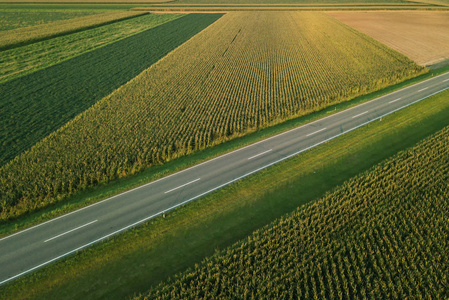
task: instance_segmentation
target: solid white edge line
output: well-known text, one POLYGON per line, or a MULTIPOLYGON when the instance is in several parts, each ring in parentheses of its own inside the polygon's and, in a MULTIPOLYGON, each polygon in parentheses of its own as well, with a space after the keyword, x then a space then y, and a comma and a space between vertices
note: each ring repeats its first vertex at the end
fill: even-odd
MULTIPOLYGON (((44 222, 25 229, 4 237, 0 239, 0 241, 7 239, 14 236, 25 232, 43 225, 65 217, 83 210, 113 199, 120 196, 145 187, 179 174, 213 161, 235 153, 245 149, 286 134, 318 122, 351 110, 373 102, 378 101, 384 98, 417 86, 429 81, 440 77, 447 76, 449 72, 444 73, 419 82, 395 91, 379 97, 330 115, 292 129, 271 137, 262 140, 224 154, 198 164, 177 172, 158 179, 154 181, 150 182, 129 190, 92 204, 44 222)), ((441 90, 442 92, 448 88, 441 90)), ((449 80, 448 79, 442 82, 449 80)))
POLYGON ((366 111, 364 112, 363 112, 352 117, 352 119, 359 117, 368 113, 370 111, 366 111))
POLYGON ((49 241, 53 240, 67 234, 82 228, 92 224, 98 221, 99 220, 95 220, 93 221, 88 223, 80 226, 78 227, 63 233, 46 240, 43 242, 45 243, 49 241))
POLYGON ((321 129, 306 135, 306 137, 308 137, 318 133, 327 129, 328 128, 323 128, 321 129))
POLYGON ((200 180, 200 178, 198 178, 194 180, 179 186, 169 190, 164 193, 166 194, 176 190, 191 184, 200 180))
POLYGON ((44 266, 64 257, 76 252, 116 234, 140 224, 150 219, 163 214, 168 211, 172 210, 187 203, 197 199, 214 191, 257 172, 261 170, 299 154, 329 141, 354 130, 357 129, 384 117, 414 104, 432 96, 449 89, 448 87, 441 90, 396 109, 357 126, 332 137, 322 141, 314 145, 287 156, 274 162, 250 172, 246 174, 196 196, 171 207, 153 215, 136 222, 123 228, 97 239, 89 243, 79 247, 66 253, 30 269, 19 274, 13 276, 1 282, 0 285, 1 285, 44 266))
POLYGON ((389 104, 394 103, 400 100, 402 100, 402 98, 398 98, 398 99, 393 100, 389 102, 389 104))
POLYGON ((424 88, 417 91, 418 92, 420 92, 428 89, 430 87, 426 87, 424 88))
POLYGON ((248 158, 248 160, 250 160, 265 154, 270 152, 273 150, 271 149, 268 150, 263 152, 248 158))

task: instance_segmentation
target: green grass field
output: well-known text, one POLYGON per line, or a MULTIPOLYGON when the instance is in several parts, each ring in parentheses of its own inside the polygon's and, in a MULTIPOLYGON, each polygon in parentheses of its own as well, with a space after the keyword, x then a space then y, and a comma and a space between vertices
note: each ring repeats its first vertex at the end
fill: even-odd
POLYGON ((161 18, 172 21, 75 57, 71 59, 25 76, 0 84, 0 92, 3 96, 0 102, 0 108, 5 115, 10 117, 0 119, 0 127, 4 129, 0 141, 1 148, 0 165, 4 164, 24 151, 29 149, 36 143, 49 134, 62 126, 76 116, 159 60, 159 59, 216 20, 222 15, 207 14, 196 16, 187 15, 174 20, 172 16, 144 18, 145 21, 160 23, 161 18))
POLYGON ((62 62, 74 57, 120 40, 130 36, 155 27, 181 17, 183 14, 148 14, 133 18, 87 30, 63 36, 21 47, 0 52, 0 84, 7 81, 26 75, 62 62))
POLYGON ((109 11, 107 12, 75 18, 67 20, 61 20, 39 25, 17 28, 12 30, 0 31, 0 50, 6 50, 28 45, 37 42, 82 31, 89 29, 98 27, 135 17, 143 14, 146 12, 128 11, 109 11))
POLYGON ((75 298, 92 299, 112 297, 125 298, 144 291, 173 275, 195 265, 208 256, 246 237, 254 231, 302 205, 323 196, 329 190, 405 148, 410 147, 429 135, 449 125, 449 104, 446 100, 449 92, 444 92, 360 129, 352 132, 319 147, 225 188, 168 214, 166 219, 159 218, 128 232, 30 275, 4 286, 1 297, 5 299, 71 299, 75 298))
MULTIPOLYGON (((129 176, 149 167, 267 126, 275 124, 385 87, 423 73, 423 69, 398 53, 363 35, 323 13, 234 13, 226 15, 131 81, 40 142, 30 151, 12 161, 0 169, 0 194, 3 198, 1 218, 5 220, 59 201, 81 190, 119 178, 129 176)), ((128 39, 110 45, 114 55, 101 55, 109 65, 129 65, 123 62, 114 63, 112 58, 119 55, 118 49, 129 48, 128 39)), ((98 77, 91 66, 85 70, 78 70, 72 77, 85 80, 85 76, 98 77)), ((107 47, 92 52, 91 64, 102 64, 98 72, 109 74, 96 52, 107 47)), ((16 126, 18 113, 9 110, 8 115, 16 115, 15 119, 4 127, 12 132, 16 128, 28 128, 16 126)), ((187 16, 153 29, 160 29, 189 20, 187 16)), ((12 90, 19 85, 10 80, 7 96, 15 99, 12 90)), ((48 126, 51 118, 45 110, 41 122, 48 126)), ((14 132, 8 142, 13 146, 20 135, 14 132)), ((28 112, 20 111, 21 120, 30 121, 28 112)), ((97 95, 102 84, 90 83, 97 95)), ((27 147, 39 140, 35 139, 29 141, 21 139, 27 147)), ((68 71, 65 63, 56 66, 63 72, 68 71)), ((136 52, 131 54, 132 63, 138 64, 136 52)), ((12 109, 17 100, 10 100, 7 109, 12 109)), ((208 15, 208 25, 218 16, 208 15)), ((54 88, 56 93, 69 94, 60 88, 54 88)), ((39 75, 39 79, 46 85, 48 80, 39 75)), ((140 42, 140 35, 134 35, 133 39, 140 42)), ((192 23, 198 20, 198 16, 192 16, 192 23)), ((73 113, 71 105, 66 111, 73 113)), ((86 64, 77 63, 73 66, 81 66, 86 64)), ((30 81, 26 76, 19 79, 30 81)), ((51 131, 46 130, 39 138, 51 131)))
POLYGON ((0 6, 0 31, 2 31, 31 26, 45 24, 50 22, 62 20, 71 19, 88 15, 97 14, 102 11, 82 10, 42 10, 38 11, 32 10, 26 10, 22 9, 18 10, 10 9, 5 9, 0 6))

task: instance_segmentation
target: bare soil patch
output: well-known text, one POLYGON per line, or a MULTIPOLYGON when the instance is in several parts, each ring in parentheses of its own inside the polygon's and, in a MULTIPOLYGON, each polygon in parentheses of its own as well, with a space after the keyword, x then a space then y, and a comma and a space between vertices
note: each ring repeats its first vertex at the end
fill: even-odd
POLYGON ((430 66, 441 62, 449 58, 449 12, 409 11, 347 12, 342 12, 328 12, 328 14, 400 52, 412 59, 420 65, 430 66))

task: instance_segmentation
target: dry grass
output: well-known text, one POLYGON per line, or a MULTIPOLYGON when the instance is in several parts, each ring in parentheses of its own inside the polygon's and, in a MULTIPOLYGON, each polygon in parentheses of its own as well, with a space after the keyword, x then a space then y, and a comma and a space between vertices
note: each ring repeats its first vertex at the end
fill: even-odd
POLYGON ((449 12, 405 11, 380 11, 378 12, 329 12, 328 14, 385 44, 409 57, 419 64, 429 66, 437 63, 449 58, 449 12))

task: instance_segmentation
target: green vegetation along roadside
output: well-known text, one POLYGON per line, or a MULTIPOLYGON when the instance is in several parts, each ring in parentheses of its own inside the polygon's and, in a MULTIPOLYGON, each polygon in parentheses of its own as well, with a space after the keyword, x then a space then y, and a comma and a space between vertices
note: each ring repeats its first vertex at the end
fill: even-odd
MULTIPOLYGON (((405 299, 410 297, 440 299, 449 298, 449 220, 449 126, 412 148, 404 151, 355 178, 348 181, 323 198, 294 212, 255 232, 246 239, 204 260, 200 264, 152 290, 147 296, 134 299, 163 299, 210 298, 219 299, 231 296, 236 298, 299 299, 353 299, 358 298, 385 299, 390 298, 405 299)), ((303 191, 298 191, 290 196, 301 200, 303 191)), ((449 97, 448 91, 444 97, 449 97)))
POLYGON ((56 21, 44 24, 4 31, 0 31, 0 50, 6 50, 26 45, 60 36, 66 35, 97 27, 135 17, 143 14, 142 12, 130 11, 112 11, 112 12, 90 15, 73 19, 56 21))
POLYGON ((103 11, 87 10, 37 10, 37 11, 21 9, 4 9, 0 4, 0 31, 10 30, 18 28, 31 26, 36 25, 40 25, 51 22, 69 19, 95 14, 102 12, 103 11))
MULTIPOLYGON (((0 218, 6 220, 65 199, 76 192, 122 177, 129 176, 153 166, 264 127, 321 109, 417 76, 427 71, 405 57, 323 13, 300 12, 274 13, 252 13, 240 12, 227 14, 130 81, 39 142, 29 151, 18 156, 0 169, 0 196, 3 201, 0 205, 0 218)), ((199 21, 199 15, 191 16, 192 24, 199 21)), ((189 18, 187 15, 168 24, 189 18)), ((24 119, 30 114, 20 111, 24 119)), ((11 128, 19 128, 13 121, 11 128)), ((117 49, 119 41, 111 46, 117 49)), ((214 19, 218 15, 208 15, 214 19)), ((165 24, 154 29, 163 28, 165 24)))
POLYGON ((167 214, 165 218, 157 218, 141 226, 24 277, 2 287, 2 299, 72 299, 122 298, 146 291, 150 287, 201 261, 206 257, 246 237, 254 231, 304 204, 323 196, 329 190, 406 148, 413 146, 421 140, 449 125, 449 104, 447 100, 449 91, 446 91, 361 128, 231 185, 167 214))
POLYGON ((21 47, 0 52, 0 84, 7 81, 26 75, 62 62, 74 57, 120 40, 127 37, 158 26, 184 16, 183 14, 146 14, 141 16, 102 26, 92 29, 44 41, 21 47))
MULTIPOLYGON (((196 15, 187 15, 173 20, 171 16, 161 17, 171 21, 97 49, 91 51, 50 67, 10 81, 0 84, 0 109, 4 115, 9 117, 0 119, 0 127, 2 131, 0 138, 1 151, 0 156, 0 165, 4 164, 32 146, 49 134, 54 131, 110 93, 133 78, 174 49, 221 17, 221 14, 200 14, 196 15)), ((161 16, 155 16, 154 20, 160 20, 161 16)))
POLYGON ((60 202, 45 208, 12 220, 0 223, 0 237, 42 222, 61 215, 86 206, 160 178, 171 174, 239 148, 302 125, 338 112, 413 84, 449 71, 449 66, 447 66, 401 83, 367 95, 358 97, 348 102, 341 103, 336 105, 308 115, 283 122, 279 124, 250 133, 249 134, 203 150, 171 161, 165 164, 155 166, 132 176, 118 179, 105 185, 96 186, 74 195, 65 203, 60 202))

